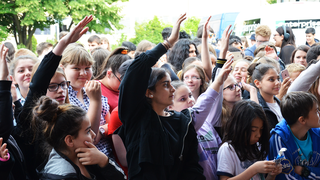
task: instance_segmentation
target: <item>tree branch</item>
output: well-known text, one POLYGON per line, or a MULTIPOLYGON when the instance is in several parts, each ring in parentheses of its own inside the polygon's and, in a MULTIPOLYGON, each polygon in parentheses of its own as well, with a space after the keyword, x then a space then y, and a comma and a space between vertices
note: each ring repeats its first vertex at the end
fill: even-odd
POLYGON ((74 21, 72 20, 67 30, 69 33, 72 25, 73 25, 74 21))

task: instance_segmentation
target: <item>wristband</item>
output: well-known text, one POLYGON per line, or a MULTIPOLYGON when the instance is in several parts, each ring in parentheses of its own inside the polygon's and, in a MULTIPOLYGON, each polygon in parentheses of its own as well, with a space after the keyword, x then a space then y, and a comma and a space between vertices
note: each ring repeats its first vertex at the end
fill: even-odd
POLYGON ((4 159, 0 157, 0 161, 5 162, 9 160, 10 159, 10 155, 11 154, 7 153, 8 157, 7 159, 4 159))
POLYGON ((174 46, 166 39, 165 41, 167 42, 170 48, 174 46))

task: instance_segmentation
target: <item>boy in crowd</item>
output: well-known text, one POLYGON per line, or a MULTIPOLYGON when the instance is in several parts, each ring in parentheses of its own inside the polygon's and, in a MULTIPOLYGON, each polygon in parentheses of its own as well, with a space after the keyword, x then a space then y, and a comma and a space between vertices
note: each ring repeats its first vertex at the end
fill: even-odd
POLYGON ((46 42, 42 42, 39 44, 38 45, 36 49, 38 55, 38 59, 41 60, 43 59, 45 55, 49 53, 53 48, 53 45, 50 43, 46 42))
POLYGON ((286 68, 288 71, 290 79, 293 81, 301 74, 301 72, 305 70, 306 69, 303 65, 295 63, 292 63, 288 65, 287 64, 286 68))
POLYGON ((101 41, 100 37, 96 35, 93 35, 89 37, 88 42, 88 47, 90 48, 88 48, 90 52, 95 48, 101 45, 101 41))
POLYGON ((312 28, 307 28, 305 32, 306 36, 306 45, 310 47, 316 43, 320 42, 319 41, 319 40, 315 38, 315 29, 311 27, 312 28))
POLYGON ((284 118, 271 132, 270 145, 270 149, 268 157, 269 160, 276 158, 281 148, 286 148, 287 150, 284 154, 284 158, 281 162, 283 168, 282 173, 277 176, 276 179, 319 179, 320 177, 320 136, 319 111, 316 97, 310 93, 302 92, 292 92, 284 96, 281 102, 281 112, 284 118))
POLYGON ((263 43, 265 43, 269 42, 271 34, 271 29, 266 25, 260 25, 255 31, 255 39, 256 43, 252 46, 248 48, 246 48, 245 52, 245 56, 250 56, 254 57, 254 51, 255 51, 257 47, 263 43))

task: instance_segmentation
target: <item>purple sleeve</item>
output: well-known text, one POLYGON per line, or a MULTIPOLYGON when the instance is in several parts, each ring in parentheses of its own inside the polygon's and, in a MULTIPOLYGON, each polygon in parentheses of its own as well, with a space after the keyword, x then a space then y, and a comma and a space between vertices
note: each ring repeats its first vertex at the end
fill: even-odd
POLYGON ((205 92, 198 97, 198 99, 196 103, 191 109, 193 121, 193 124, 196 131, 198 131, 201 127, 205 121, 208 117, 209 114, 216 114, 215 108, 214 110, 213 107, 215 107, 215 104, 219 104, 217 100, 219 100, 219 93, 216 92, 216 91, 209 87, 205 92))

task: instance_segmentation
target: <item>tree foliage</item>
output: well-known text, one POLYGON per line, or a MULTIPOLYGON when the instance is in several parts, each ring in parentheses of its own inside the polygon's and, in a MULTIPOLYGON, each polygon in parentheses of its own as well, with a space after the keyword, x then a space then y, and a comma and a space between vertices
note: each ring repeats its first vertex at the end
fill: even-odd
MULTIPOLYGON (((88 27, 96 32, 105 33, 105 29, 121 28, 119 22, 121 18, 118 14, 121 8, 112 3, 119 1, 119 0, 48 0, 8 0, 0 2, 0 26, 6 27, 6 32, 13 34, 18 45, 23 44, 28 48, 31 49, 32 43, 32 37, 36 29, 38 28, 42 30, 57 22, 61 25, 62 20, 67 17, 73 18, 69 27, 70 28, 72 24, 76 24, 86 15, 92 14, 94 16, 94 20, 88 24, 88 27)), ((120 0, 121 1, 128 1, 126 0, 120 0)))
POLYGON ((270 4, 276 4, 277 2, 277 0, 265 0, 270 4))
MULTIPOLYGON (((156 16, 151 20, 146 22, 139 23, 135 22, 135 38, 131 38, 130 41, 135 44, 137 45, 140 41, 145 40, 147 40, 156 44, 163 41, 161 33, 164 28, 168 27, 172 27, 172 25, 167 23, 165 23, 156 16)), ((190 17, 184 23, 181 28, 181 30, 183 30, 187 32, 191 37, 196 37, 197 32, 199 23, 201 19, 194 17, 190 17)))
POLYGON ((151 42, 156 44, 163 41, 161 33, 164 28, 167 27, 172 27, 172 25, 168 24, 166 24, 160 20, 157 16, 153 16, 155 17, 151 20, 147 22, 137 23, 136 21, 135 26, 135 38, 130 39, 130 43, 131 42, 137 45, 140 41, 145 40, 147 40, 151 42))
POLYGON ((181 29, 182 30, 186 31, 192 38, 195 37, 196 37, 199 23, 200 23, 201 19, 193 16, 193 17, 188 18, 184 23, 181 29))
POLYGON ((8 35, 7 31, 6 33, 6 28, 2 26, 0 26, 0 42, 3 41, 5 41, 7 39, 8 35))

